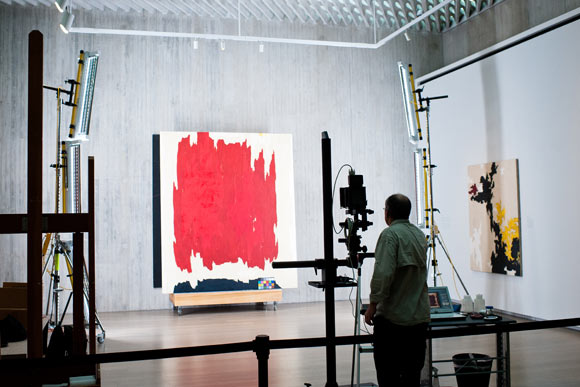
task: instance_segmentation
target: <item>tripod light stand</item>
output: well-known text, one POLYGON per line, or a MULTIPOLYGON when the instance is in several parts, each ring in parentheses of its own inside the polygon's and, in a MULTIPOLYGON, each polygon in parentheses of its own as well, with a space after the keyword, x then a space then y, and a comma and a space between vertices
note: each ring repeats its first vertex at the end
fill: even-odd
MULTIPOLYGON (((45 89, 56 91, 57 103, 56 148, 56 163, 50 166, 55 169, 55 213, 59 213, 62 208, 62 213, 80 213, 80 145, 82 141, 87 139, 90 121, 90 115, 98 57, 98 53, 86 53, 81 50, 77 76, 76 80, 67 80, 66 83, 70 85, 70 90, 48 86, 44 86, 45 89), (61 107, 63 103, 73 108, 69 137, 66 141, 61 141, 61 107), (61 100, 61 94, 68 94, 68 101, 61 100)), ((60 311, 60 296, 64 288, 61 287, 61 263, 66 265, 71 286, 73 285, 73 269, 70 244, 63 241, 58 233, 52 234, 48 233, 45 237, 42 249, 43 267, 43 274, 48 271, 51 277, 46 308, 46 313, 48 317, 48 326, 52 328, 62 323, 72 296, 72 292, 69 296, 63 312, 60 311)), ((87 268, 83 261, 82 277, 77 280, 83 281, 83 297, 84 315, 86 324, 89 314, 89 289, 87 268)), ((95 322, 102 332, 97 335, 97 339, 101 344, 105 339, 105 331, 95 310, 95 322)))
POLYGON ((470 295, 451 258, 447 249, 440 236, 440 232, 435 220, 435 213, 440 211, 434 207, 433 200, 433 170, 436 166, 431 163, 430 113, 430 109, 431 101, 448 98, 449 96, 423 97, 421 93, 424 90, 420 89, 413 92, 418 94, 419 106, 416 112, 425 112, 426 121, 426 148, 422 149, 423 157, 424 178, 425 187, 425 226, 430 230, 427 238, 428 244, 428 258, 431 258, 431 263, 433 267, 433 286, 437 287, 437 277, 441 275, 438 268, 439 267, 436 252, 436 244, 439 244, 448 260, 454 272, 457 276, 466 294, 470 295))
POLYGON ((450 257, 447 249, 441 239, 439 230, 434 218, 434 213, 440 211, 433 206, 433 188, 432 183, 434 166, 431 162, 431 145, 429 121, 430 105, 432 100, 437 100, 447 98, 447 96, 427 97, 422 97, 422 89, 415 89, 412 65, 405 66, 402 62, 398 62, 398 67, 401 83, 409 140, 414 146, 424 139, 420 124, 419 112, 426 112, 426 147, 422 148, 418 147, 414 150, 417 226, 429 229, 427 237, 428 245, 428 256, 433 267, 433 286, 437 286, 437 278, 440 274, 438 268, 438 263, 436 255, 436 242, 442 248, 454 272, 458 277, 465 292, 469 294, 450 257), (424 216, 420 215, 424 212, 424 216))

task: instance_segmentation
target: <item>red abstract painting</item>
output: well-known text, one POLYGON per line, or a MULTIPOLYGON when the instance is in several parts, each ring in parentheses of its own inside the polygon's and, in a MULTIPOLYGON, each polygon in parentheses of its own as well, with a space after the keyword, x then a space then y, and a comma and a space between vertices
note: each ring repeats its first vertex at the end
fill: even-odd
POLYGON ((274 270, 272 262, 296 261, 296 238, 292 138, 289 134, 198 132, 162 132, 159 139, 161 259, 161 280, 164 293, 231 291, 258 289, 260 279, 272 278, 278 288, 297 288, 297 273, 295 269, 274 270))
POLYGON ((198 253, 202 258, 204 266, 208 268, 228 262, 234 263, 240 259, 250 267, 258 267, 263 269, 266 261, 272 261, 278 256, 278 245, 274 231, 277 224, 275 183, 276 179, 275 153, 266 167, 263 151, 259 151, 259 158, 252 160, 252 151, 246 142, 227 144, 222 140, 213 141, 207 133, 197 133, 197 143, 190 144, 190 137, 185 137, 179 142, 177 154, 177 181, 173 190, 174 228, 175 241, 174 246, 175 262, 180 269, 191 272, 190 256, 198 253))

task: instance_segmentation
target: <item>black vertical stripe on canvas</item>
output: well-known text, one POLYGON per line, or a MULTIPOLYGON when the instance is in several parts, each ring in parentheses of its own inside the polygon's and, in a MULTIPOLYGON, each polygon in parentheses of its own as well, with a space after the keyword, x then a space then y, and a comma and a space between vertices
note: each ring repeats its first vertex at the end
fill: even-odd
POLYGON ((153 185, 153 201, 152 205, 153 213, 153 288, 162 288, 161 246, 161 229, 160 206, 160 137, 157 133, 152 136, 152 145, 153 185))

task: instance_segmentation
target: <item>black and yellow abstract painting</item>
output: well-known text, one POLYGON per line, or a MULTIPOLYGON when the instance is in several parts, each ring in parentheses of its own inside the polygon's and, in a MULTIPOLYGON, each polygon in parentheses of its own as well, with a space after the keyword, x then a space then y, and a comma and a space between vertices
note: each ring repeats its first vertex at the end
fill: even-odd
POLYGON ((468 166, 468 174, 469 216, 471 245, 470 258, 471 270, 518 276, 522 276, 522 262, 520 228, 519 184, 518 167, 518 159, 468 166))

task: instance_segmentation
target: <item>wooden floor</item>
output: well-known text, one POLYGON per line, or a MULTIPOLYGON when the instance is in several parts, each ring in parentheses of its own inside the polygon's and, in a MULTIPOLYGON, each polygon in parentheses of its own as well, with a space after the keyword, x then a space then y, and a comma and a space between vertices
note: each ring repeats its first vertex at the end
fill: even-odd
MULTIPOLYGON (((318 337, 325 336, 324 303, 309 303, 305 304, 279 304, 276 311, 271 304, 266 306, 245 305, 225 307, 186 308, 181 316, 171 310, 112 313, 101 313, 100 317, 106 331, 106 341, 98 346, 98 352, 111 352, 191 346, 250 341, 260 334, 267 334, 272 339, 318 337)), ((257 386, 257 361, 254 353, 231 354, 102 365, 102 386, 257 386)), ((580 332, 563 329, 546 330, 512 333, 510 336, 512 387, 580 387, 580 332)), ((306 383, 323 387, 326 381, 325 348, 303 349, 275 350, 271 352, 269 363, 269 382, 271 386, 302 386, 306 383)), ((449 359, 453 354, 465 352, 495 354, 495 335, 439 339, 433 343, 434 359, 449 359)), ((336 304, 336 335, 349 335, 353 333, 354 322, 349 301, 341 301, 336 304)), ((337 352, 337 380, 340 385, 350 385, 352 347, 338 347, 337 352)), ((376 382, 372 354, 362 354, 362 382, 376 382)), ((2 354, 18 352, 18 348, 26 348, 20 343, 12 343, 8 349, 4 348, 2 354)), ((440 379, 441 386, 457 386, 454 376, 440 379)), ((451 372, 451 364, 444 363, 438 367, 442 373, 451 372)), ((496 386, 493 375, 490 386, 496 386)))

